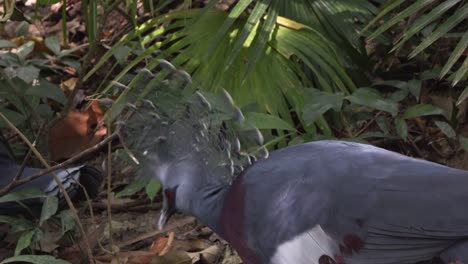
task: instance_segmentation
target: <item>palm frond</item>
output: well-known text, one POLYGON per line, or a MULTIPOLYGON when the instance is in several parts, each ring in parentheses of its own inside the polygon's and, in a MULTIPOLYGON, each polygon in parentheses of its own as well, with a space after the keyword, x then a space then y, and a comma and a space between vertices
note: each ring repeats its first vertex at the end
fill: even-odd
MULTIPOLYGON (((420 54, 440 39, 446 38, 450 35, 460 39, 458 43, 445 64, 440 74, 440 78, 444 77, 452 71, 451 78, 453 87, 462 80, 466 79, 466 61, 461 63, 460 59, 468 46, 468 34, 465 22, 468 18, 468 5, 465 1, 457 0, 438 1, 430 0, 420 0, 401 10, 393 17, 378 27, 368 38, 371 39, 378 37, 399 23, 407 19, 411 16, 416 18, 406 30, 402 36, 397 39, 392 51, 400 50, 404 44, 425 30, 434 27, 433 31, 422 39, 420 43, 409 53, 408 57, 412 58, 420 54), (457 28, 463 32, 457 32, 457 28)), ((381 12, 366 28, 370 27, 374 23, 394 11, 396 12, 400 5, 406 1, 392 0, 381 12)))
MULTIPOLYGON (((111 87, 131 69, 145 58, 148 63, 147 68, 151 69, 157 65, 160 59, 170 59, 175 66, 184 68, 192 77, 195 86, 208 91, 216 91, 223 88, 229 91, 241 107, 255 107, 260 111, 272 113, 292 123, 290 112, 291 107, 301 109, 303 102, 303 87, 311 86, 320 87, 329 91, 342 91, 348 94, 356 88, 343 67, 338 52, 320 32, 310 27, 282 17, 277 17, 276 13, 270 10, 267 13, 267 18, 252 26, 253 21, 246 18, 239 18, 233 23, 226 24, 231 15, 221 12, 209 11, 200 17, 201 10, 190 10, 172 13, 149 21, 126 36, 118 43, 96 64, 96 68, 103 66, 105 61, 109 59, 119 46, 127 45, 136 39, 140 31, 152 36, 143 38, 146 50, 135 58, 103 91, 107 91, 111 87), (314 73, 315 78, 311 80, 305 77, 302 66, 314 73), (168 35, 167 40, 152 42, 162 35, 168 35), (164 46, 164 52, 158 49, 164 46), (213 40, 218 44, 213 46, 213 40)), ((331 133, 322 118, 319 126, 329 134, 331 133)), ((93 69, 88 76, 93 73, 98 69, 93 69)))

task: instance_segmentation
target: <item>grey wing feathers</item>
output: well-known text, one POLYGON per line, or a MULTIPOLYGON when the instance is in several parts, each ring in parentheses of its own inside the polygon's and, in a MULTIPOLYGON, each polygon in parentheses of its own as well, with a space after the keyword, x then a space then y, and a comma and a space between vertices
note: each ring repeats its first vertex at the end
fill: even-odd
MULTIPOLYGON (((285 221, 301 226, 304 231, 316 224, 322 225, 323 229, 341 245, 345 236, 350 234, 358 236, 365 242, 350 254, 344 254, 345 264, 390 264, 413 263, 436 256, 445 249, 462 240, 468 238, 468 211, 466 207, 468 199, 468 172, 405 156, 368 145, 339 141, 319 141, 290 147, 272 152, 269 159, 260 161, 257 165, 249 169, 245 179, 247 188, 252 186, 275 197, 280 195, 290 186, 294 186, 294 192, 304 203, 290 195, 282 204, 292 199, 298 200, 290 209, 278 205, 275 211, 285 211, 285 221), (266 181, 278 184, 263 184, 266 181), (324 208, 317 212, 317 207, 324 208), (317 197, 318 192, 323 193, 317 197), (303 217, 308 214, 308 219, 303 217), (326 200, 326 206, 322 206, 326 200)), ((263 212, 261 206, 251 209, 259 215, 265 214, 271 216, 272 212, 263 212)), ((264 204, 268 201, 254 201, 262 198, 250 198, 252 204, 264 204)), ((292 233, 301 234, 290 227, 292 233)))
MULTIPOLYGON (((468 211, 464 209, 468 196, 468 176, 467 172, 420 160, 411 158, 371 146, 347 143, 349 151, 357 153, 352 163, 343 166, 352 182, 347 182, 348 186, 335 189, 341 202, 347 206, 340 207, 343 214, 363 220, 366 233, 364 246, 360 251, 349 258, 349 263, 372 263, 376 264, 397 263, 414 263, 418 261, 430 259, 448 247, 468 237, 468 211), (353 208, 359 208, 356 215, 352 213, 353 208), (356 195, 357 192, 367 194, 366 196, 356 195), (355 200, 349 197, 358 197, 355 200)), ((345 160, 346 154, 343 154, 343 163, 350 162, 345 160)))

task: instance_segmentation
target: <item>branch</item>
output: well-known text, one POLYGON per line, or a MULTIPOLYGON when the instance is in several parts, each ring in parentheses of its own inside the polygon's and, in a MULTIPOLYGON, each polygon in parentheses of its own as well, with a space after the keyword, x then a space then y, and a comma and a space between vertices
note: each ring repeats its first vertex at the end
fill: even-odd
MULTIPOLYGON (((71 158, 61 163, 51 167, 47 167, 47 169, 41 171, 33 175, 10 182, 9 184, 0 190, 0 197, 6 194, 14 188, 36 179, 52 172, 66 167, 80 159, 98 150, 104 146, 109 142, 118 137, 118 133, 116 132, 109 136, 99 143, 83 151, 71 158)), ((3 113, 2 116, 3 119, 3 113)))

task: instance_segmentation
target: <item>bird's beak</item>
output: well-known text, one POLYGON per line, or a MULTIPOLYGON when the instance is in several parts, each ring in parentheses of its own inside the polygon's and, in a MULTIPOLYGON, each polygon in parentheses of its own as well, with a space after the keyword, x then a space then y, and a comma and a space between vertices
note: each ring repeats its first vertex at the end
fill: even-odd
POLYGON ((158 226, 159 230, 162 230, 171 217, 174 213, 175 212, 170 212, 164 209, 162 209, 161 212, 158 223, 158 226))
POLYGON ((164 228, 164 227, 176 211, 175 205, 173 201, 171 201, 166 198, 164 198, 163 201, 163 206, 158 222, 158 227, 160 230, 164 228))

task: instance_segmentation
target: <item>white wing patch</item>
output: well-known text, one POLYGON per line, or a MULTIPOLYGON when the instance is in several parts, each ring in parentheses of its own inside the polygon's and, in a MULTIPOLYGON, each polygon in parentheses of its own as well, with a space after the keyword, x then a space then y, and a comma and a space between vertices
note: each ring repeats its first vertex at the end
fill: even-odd
MULTIPOLYGON (((64 188, 68 190, 72 184, 76 184, 80 175, 79 171, 84 165, 81 166, 65 169, 57 173, 56 174, 57 178, 61 181, 64 188)), ((60 193, 61 193, 60 189, 56 182, 52 177, 49 183, 43 191, 49 195, 56 196, 60 193)))
POLYGON ((289 264, 293 263, 300 264, 304 263, 311 264, 319 264, 320 257, 325 256, 333 257, 335 255, 339 252, 339 248, 332 238, 327 235, 319 224, 313 228, 280 245, 271 259, 271 264, 289 264))

